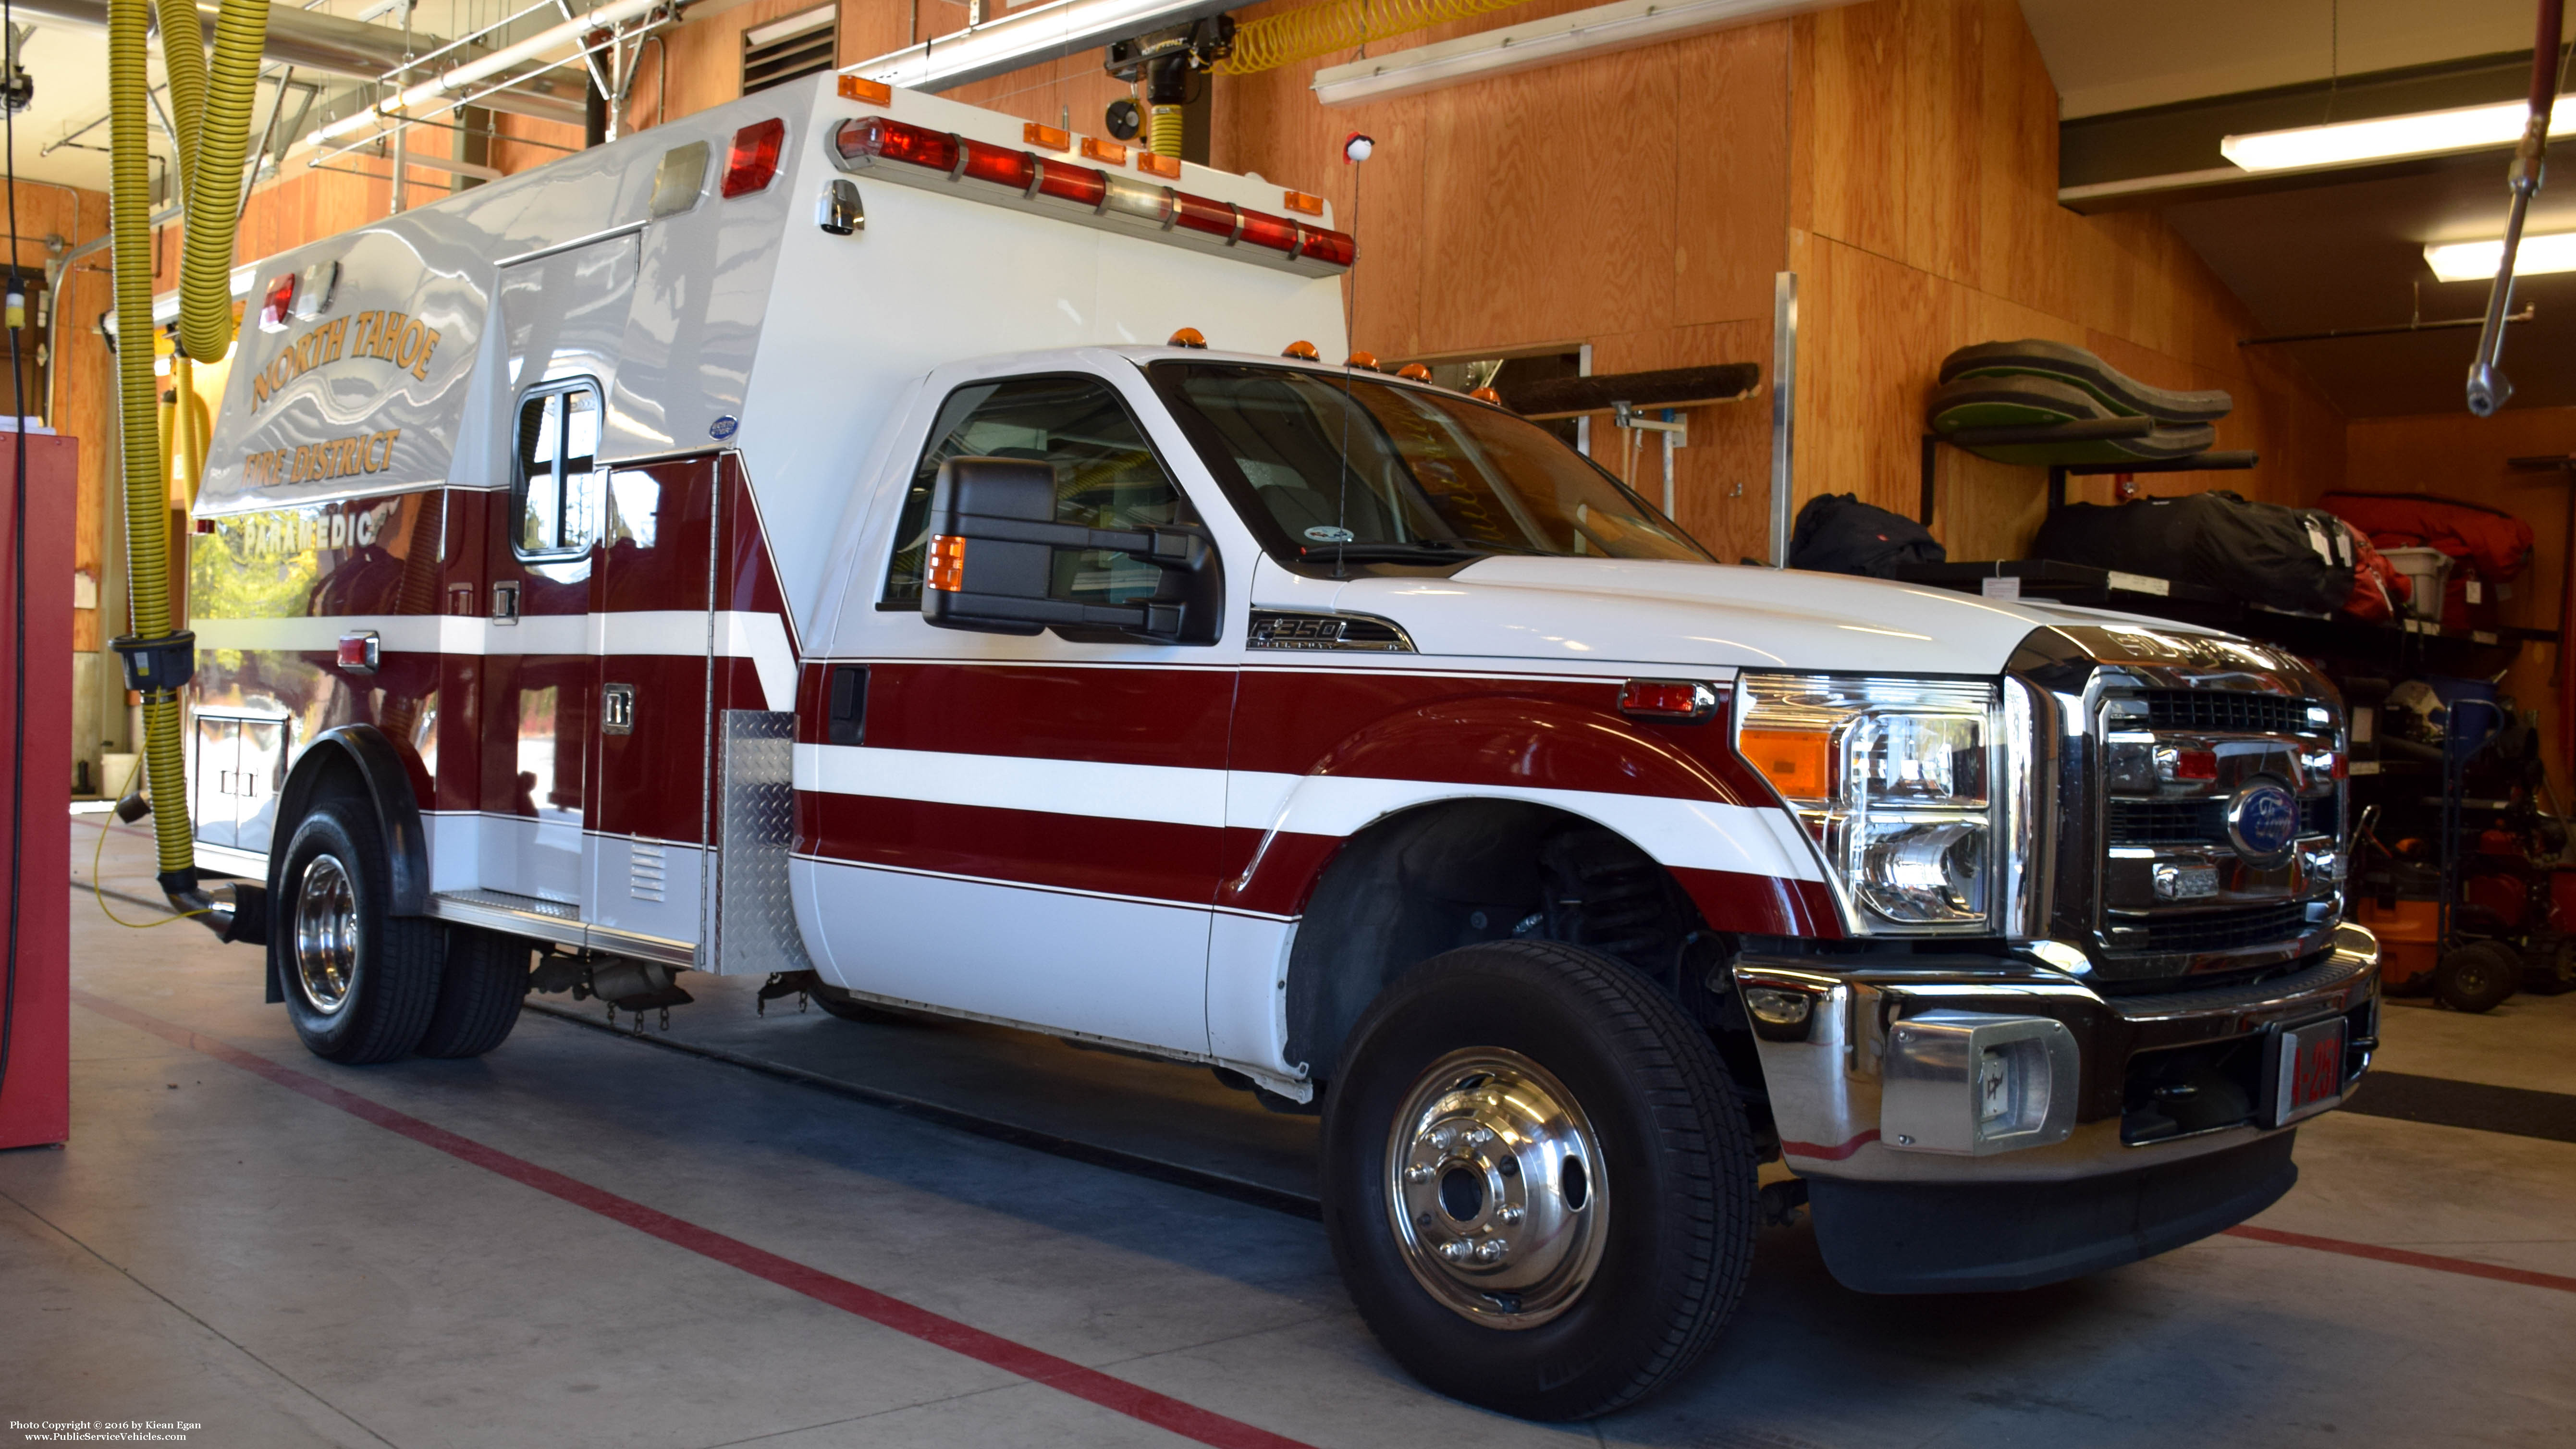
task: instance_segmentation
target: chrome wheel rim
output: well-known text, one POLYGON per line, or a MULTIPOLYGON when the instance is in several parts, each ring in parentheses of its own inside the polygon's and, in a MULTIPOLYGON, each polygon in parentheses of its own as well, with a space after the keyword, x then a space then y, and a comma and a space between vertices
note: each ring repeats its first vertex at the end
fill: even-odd
POLYGON ((1398 1246, 1415 1280, 1440 1304, 1481 1325, 1512 1329, 1537 1327, 1570 1308, 1594 1278, 1603 1253, 1611 1194, 1597 1137, 1573 1095, 1546 1070, 1517 1052, 1484 1046, 1445 1055, 1417 1077, 1394 1121, 1384 1165, 1385 1199, 1398 1246))
POLYGON ((351 878, 342 863, 330 854, 318 854, 306 865, 296 893, 292 937, 298 987, 308 1004, 321 1015, 334 1015, 346 1006, 357 960, 359 936, 357 908, 351 878))

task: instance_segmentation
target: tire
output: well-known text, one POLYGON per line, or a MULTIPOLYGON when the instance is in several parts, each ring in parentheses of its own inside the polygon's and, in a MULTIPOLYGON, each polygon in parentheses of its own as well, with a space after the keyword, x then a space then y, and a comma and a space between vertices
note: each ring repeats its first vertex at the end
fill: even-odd
POLYGON ((1353 1031, 1324 1104, 1323 1217, 1337 1263, 1363 1318, 1389 1353, 1431 1388, 1474 1404, 1530 1419, 1567 1420, 1601 1415, 1641 1399, 1690 1367, 1711 1344, 1741 1295, 1755 1243, 1757 1160, 1741 1104, 1705 1032, 1634 969, 1598 953, 1546 941, 1502 941, 1455 950, 1416 966, 1380 996, 1353 1031), (1529 1187, 1547 1162, 1574 1163, 1559 1170, 1551 1193, 1529 1187))
POLYGON ((526 940, 491 931, 449 925, 443 973, 435 1007, 428 1026, 415 1051, 423 1057, 450 1059, 480 1056, 499 1046, 516 1026, 529 985, 529 958, 533 948, 526 940))
POLYGON ((887 1025, 904 1023, 915 1019, 905 1013, 880 1007, 853 996, 843 989, 818 982, 806 988, 806 995, 813 1004, 827 1014, 841 1020, 869 1024, 887 1025))
POLYGON ((2433 995, 2444 1005, 2463 1012, 2478 1013, 2489 1011, 2514 994, 2523 966, 2518 956, 2509 948, 2488 940, 2459 947, 2446 954, 2432 974, 2433 995))
POLYGON ((289 842, 273 908, 272 928, 290 1020, 306 1047, 316 1055, 349 1066, 398 1060, 416 1048, 428 1028, 440 993, 444 950, 443 932, 433 920, 391 916, 390 868, 380 828, 368 804, 337 795, 320 801, 298 822, 289 842))

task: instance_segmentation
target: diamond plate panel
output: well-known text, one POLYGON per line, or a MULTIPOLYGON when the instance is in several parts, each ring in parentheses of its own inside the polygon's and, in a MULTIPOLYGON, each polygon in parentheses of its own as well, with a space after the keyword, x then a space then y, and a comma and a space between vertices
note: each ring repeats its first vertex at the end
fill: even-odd
POLYGON ((784 711, 726 710, 721 719, 722 745, 716 885, 714 970, 721 975, 809 970, 790 895, 789 860, 794 837, 792 758, 795 714, 784 711))

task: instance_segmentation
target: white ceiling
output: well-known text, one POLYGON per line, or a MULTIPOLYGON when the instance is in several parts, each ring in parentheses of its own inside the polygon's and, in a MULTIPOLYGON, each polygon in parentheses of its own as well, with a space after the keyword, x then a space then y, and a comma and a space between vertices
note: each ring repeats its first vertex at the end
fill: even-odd
MULTIPOLYGON (((35 84, 32 105, 13 119, 15 173, 24 178, 103 191, 108 188, 106 53, 105 32, 21 13, 21 22, 35 26, 21 61, 35 84), (45 148, 99 121, 76 143, 45 152, 45 148)), ((447 38, 500 20, 529 6, 526 0, 419 0, 412 21, 423 33, 447 38)), ((399 27, 401 10, 386 0, 310 0, 294 7, 399 27)), ((276 92, 273 84, 261 85, 254 113, 252 143, 256 147, 276 92)), ((156 157, 167 156, 167 143, 156 122, 151 131, 151 150, 156 157)), ((152 44, 151 74, 157 88, 162 76, 157 37, 152 44)), ((349 84, 344 78, 305 74, 303 78, 334 86, 349 84)), ((273 82, 281 68, 271 65, 264 72, 273 82)), ((289 8, 290 0, 279 0, 278 9, 289 8)), ((289 100, 289 119, 297 102, 289 100)))
POLYGON ((2066 119, 2493 53, 2531 48, 2535 34, 2533 0, 2021 0, 2021 8, 2048 65, 2066 119))

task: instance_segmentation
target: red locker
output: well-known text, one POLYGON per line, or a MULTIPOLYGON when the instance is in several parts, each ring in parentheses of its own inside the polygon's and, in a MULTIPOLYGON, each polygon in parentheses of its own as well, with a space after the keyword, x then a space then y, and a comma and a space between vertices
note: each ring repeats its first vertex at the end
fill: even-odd
POLYGON ((7 923, 15 946, 14 988, 4 1008, 9 1035, 5 1078, 0 1080, 0 1149, 59 1142, 69 1137, 68 987, 69 838, 65 810, 71 771, 72 569, 78 442, 68 437, 28 435, 25 518, 16 516, 16 438, 0 430, 0 909, 5 909, 13 809, 23 804, 17 914, 7 923), (27 566, 23 802, 10 800, 11 777, 6 753, 17 737, 11 676, 17 603, 17 532, 24 523, 27 566))

